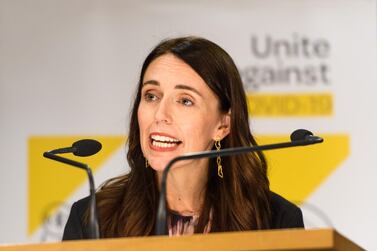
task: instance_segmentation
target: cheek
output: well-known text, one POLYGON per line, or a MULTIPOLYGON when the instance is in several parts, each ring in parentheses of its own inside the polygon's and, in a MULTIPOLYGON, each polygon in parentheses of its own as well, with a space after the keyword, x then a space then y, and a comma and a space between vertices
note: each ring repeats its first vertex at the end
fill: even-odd
POLYGON ((143 124, 143 120, 141 114, 140 106, 139 105, 137 116, 139 127, 140 133, 142 132, 142 128, 144 123, 143 124))
POLYGON ((212 121, 208 121, 208 117, 201 117, 194 120, 193 119, 190 123, 186 124, 182 127, 186 137, 187 146, 194 151, 201 151, 208 150, 212 148, 213 140, 213 136, 215 129, 216 125, 212 121))
POLYGON ((138 120, 140 129, 145 129, 150 121, 151 117, 151 109, 147 109, 146 105, 142 103, 139 104, 138 111, 138 120))
POLYGON ((138 121, 139 125, 140 141, 142 145, 144 144, 143 139, 145 139, 146 130, 148 126, 148 116, 146 116, 145 110, 141 104, 138 109, 138 121))

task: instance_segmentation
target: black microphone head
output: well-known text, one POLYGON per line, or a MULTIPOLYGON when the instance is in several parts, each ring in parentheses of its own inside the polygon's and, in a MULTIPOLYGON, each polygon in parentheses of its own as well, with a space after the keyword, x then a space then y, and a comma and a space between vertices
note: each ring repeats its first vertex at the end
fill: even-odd
POLYGON ((93 155, 100 151, 102 147, 101 143, 95 140, 91 139, 84 139, 82 140, 76 141, 72 146, 74 149, 73 153, 74 155, 83 157, 93 155))
POLYGON ((294 142, 292 141, 306 140, 308 136, 313 136, 313 133, 305 129, 298 129, 294 131, 290 136, 291 141, 294 142))

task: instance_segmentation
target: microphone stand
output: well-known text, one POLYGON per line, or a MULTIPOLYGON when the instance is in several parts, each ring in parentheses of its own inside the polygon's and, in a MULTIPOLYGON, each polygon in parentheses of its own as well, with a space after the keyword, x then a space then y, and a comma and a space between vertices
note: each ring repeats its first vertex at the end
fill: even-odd
POLYGON ((155 235, 167 235, 166 222, 166 185, 167 175, 171 168, 173 164, 179 161, 183 160, 205 158, 213 158, 219 156, 228 156, 251 152, 258 151, 269 150, 292 147, 309 145, 323 142, 322 138, 315 136, 309 136, 304 139, 296 140, 290 142, 286 142, 274 144, 263 145, 259 146, 241 147, 231 148, 219 150, 212 150, 194 153, 185 154, 174 158, 169 162, 163 172, 161 182, 161 188, 159 200, 159 204, 157 214, 157 219, 155 231, 155 235))
POLYGON ((100 239, 98 220, 96 206, 95 187, 94 183, 94 179, 90 167, 86 164, 69 159, 56 155, 50 152, 45 152, 44 151, 43 156, 50 159, 73 166, 83 169, 86 171, 89 179, 90 193, 90 202, 89 207, 90 205, 89 226, 89 238, 92 239, 100 239))

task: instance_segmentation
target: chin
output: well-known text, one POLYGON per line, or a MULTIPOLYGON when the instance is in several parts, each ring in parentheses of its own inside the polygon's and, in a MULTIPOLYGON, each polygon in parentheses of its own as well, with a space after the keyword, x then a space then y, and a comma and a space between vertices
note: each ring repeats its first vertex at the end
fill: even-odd
POLYGON ((150 168, 151 168, 157 172, 163 172, 163 171, 165 168, 165 166, 161 167, 163 166, 159 167, 161 166, 154 167, 156 166, 150 166, 150 168))
POLYGON ((151 166, 149 167, 158 172, 162 172, 165 168, 169 162, 170 161, 157 161, 159 162, 155 161, 150 161, 149 165, 151 166))

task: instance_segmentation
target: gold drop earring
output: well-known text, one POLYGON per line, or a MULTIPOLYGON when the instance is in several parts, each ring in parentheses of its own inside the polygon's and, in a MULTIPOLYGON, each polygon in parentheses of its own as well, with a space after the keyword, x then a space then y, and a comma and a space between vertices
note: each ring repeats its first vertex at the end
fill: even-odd
POLYGON ((148 168, 149 166, 148 160, 145 158, 145 168, 148 168))
MULTIPOLYGON (((221 162, 221 157, 219 156, 218 155, 216 160, 217 160, 218 176, 221 178, 223 178, 223 172, 221 162)), ((221 146, 220 139, 216 139, 215 142, 215 146, 218 152, 221 148, 221 146)))

